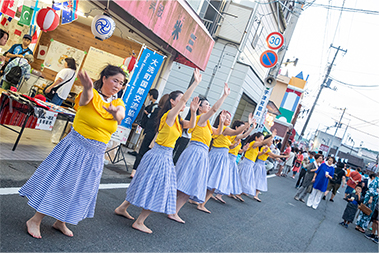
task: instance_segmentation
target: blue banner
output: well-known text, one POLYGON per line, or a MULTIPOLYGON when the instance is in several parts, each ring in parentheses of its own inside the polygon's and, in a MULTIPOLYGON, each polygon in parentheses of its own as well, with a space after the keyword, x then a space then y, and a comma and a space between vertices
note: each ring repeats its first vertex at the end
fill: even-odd
POLYGON ((143 51, 136 66, 135 65, 134 73, 124 94, 123 99, 126 108, 125 117, 120 125, 131 129, 132 125, 140 110, 146 98, 152 84, 163 62, 164 58, 163 56, 150 50, 146 48, 143 51))

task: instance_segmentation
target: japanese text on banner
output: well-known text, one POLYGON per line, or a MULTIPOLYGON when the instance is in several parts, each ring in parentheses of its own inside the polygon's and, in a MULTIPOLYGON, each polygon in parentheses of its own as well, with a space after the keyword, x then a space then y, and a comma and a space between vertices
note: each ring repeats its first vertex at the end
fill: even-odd
POLYGON ((139 112, 146 98, 152 84, 163 62, 164 58, 163 56, 148 49, 144 49, 136 66, 134 70, 134 73, 129 83, 130 84, 125 93, 123 100, 125 104, 126 111, 124 119, 120 125, 131 129, 133 123, 139 112))

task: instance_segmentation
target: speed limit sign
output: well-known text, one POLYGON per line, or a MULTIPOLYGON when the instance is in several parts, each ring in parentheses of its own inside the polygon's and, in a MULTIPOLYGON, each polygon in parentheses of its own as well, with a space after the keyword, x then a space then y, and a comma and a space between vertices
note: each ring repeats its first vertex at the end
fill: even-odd
POLYGON ((269 48, 275 50, 279 49, 283 45, 284 41, 284 38, 282 34, 278 32, 272 32, 267 36, 266 41, 269 48))

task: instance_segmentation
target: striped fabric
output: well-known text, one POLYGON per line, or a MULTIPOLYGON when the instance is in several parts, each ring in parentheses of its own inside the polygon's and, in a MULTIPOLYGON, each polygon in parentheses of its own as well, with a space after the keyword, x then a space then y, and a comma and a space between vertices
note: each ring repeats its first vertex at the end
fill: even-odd
POLYGON ((256 193, 255 183, 254 176, 254 167, 255 163, 249 159, 245 158, 238 164, 238 168, 241 182, 242 192, 254 196, 256 193))
POLYGON ((207 187, 209 189, 215 189, 215 193, 216 192, 220 194, 229 195, 231 191, 229 188, 231 184, 229 183, 230 177, 229 163, 230 163, 228 155, 229 148, 219 148, 213 147, 209 153, 209 173, 207 187))
POLYGON ((240 194, 242 193, 242 189, 239 172, 238 171, 238 167, 236 162, 237 156, 234 155, 230 153, 228 153, 228 154, 230 161, 230 167, 229 165, 230 170, 231 180, 229 181, 231 184, 231 186, 229 187, 231 190, 231 194, 240 194))
POLYGON ((173 148, 161 146, 155 143, 154 147, 144 155, 136 171, 136 173, 127 191, 126 201, 127 201, 134 205, 151 211, 169 214, 173 214, 176 213, 176 194, 177 189, 175 169, 172 158, 173 148))
POLYGON ((196 141, 191 141, 188 147, 184 151, 181 155, 176 165, 177 181, 177 189, 182 192, 190 196, 191 199, 200 203, 205 201, 205 197, 207 188, 207 180, 209 171, 208 152, 208 146, 203 143, 196 141))
POLYGON ((254 168, 255 184, 256 190, 263 191, 267 191, 267 173, 265 167, 265 161, 258 159, 257 160, 254 166, 254 168))
POLYGON ((53 217, 58 220, 72 224, 76 224, 83 219, 93 217, 99 185, 103 169, 103 161, 106 144, 98 141, 86 139, 72 128, 70 133, 58 144, 41 164, 32 176, 19 191, 19 195, 29 198, 28 204, 38 212, 53 217))

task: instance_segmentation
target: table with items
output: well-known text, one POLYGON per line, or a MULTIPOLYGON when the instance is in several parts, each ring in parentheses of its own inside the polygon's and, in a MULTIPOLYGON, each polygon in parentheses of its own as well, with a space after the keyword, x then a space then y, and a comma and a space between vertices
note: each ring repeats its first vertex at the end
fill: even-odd
MULTIPOLYGON (((51 103, 42 101, 17 92, 7 91, 1 91, 0 104, 0 125, 18 134, 17 138, 12 149, 13 152, 17 146, 25 128, 51 131, 57 119, 66 121, 66 125, 64 129, 66 129, 68 123, 73 121, 76 111, 71 108, 64 108, 51 103), (9 126, 17 126, 22 128, 19 131, 9 126)), ((62 135, 65 134, 63 130, 62 135)))

